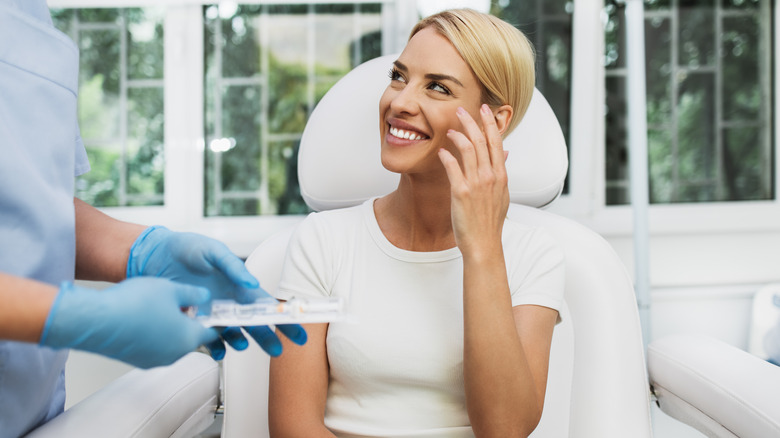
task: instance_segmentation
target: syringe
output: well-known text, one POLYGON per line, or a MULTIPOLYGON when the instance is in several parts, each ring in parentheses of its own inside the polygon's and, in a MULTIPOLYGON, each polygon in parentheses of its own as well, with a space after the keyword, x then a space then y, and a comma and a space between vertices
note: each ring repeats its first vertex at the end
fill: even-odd
POLYGON ((207 327, 224 326, 248 326, 334 322, 344 319, 344 307, 342 298, 293 298, 285 302, 280 302, 272 298, 264 298, 248 304, 242 304, 229 300, 213 300, 210 315, 199 315, 195 318, 207 327))

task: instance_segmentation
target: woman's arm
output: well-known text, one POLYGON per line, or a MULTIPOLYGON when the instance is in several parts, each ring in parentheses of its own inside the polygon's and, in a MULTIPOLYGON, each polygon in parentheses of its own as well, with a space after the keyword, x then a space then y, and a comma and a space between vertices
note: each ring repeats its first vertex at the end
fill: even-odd
POLYGON ((76 279, 118 282, 125 279, 130 248, 146 226, 124 222, 114 219, 75 197, 74 202, 76 222, 76 279))
POLYGON ((303 346, 297 346, 282 336, 278 336, 282 340, 284 354, 271 359, 269 391, 269 426, 271 438, 295 437, 332 438, 336 437, 324 426, 324 415, 329 376, 329 371, 325 341, 329 324, 308 324, 303 326, 308 334, 308 342, 303 346))
POLYGON ((525 305, 512 308, 509 289, 506 282, 503 254, 493 262, 464 262, 464 377, 467 409, 474 433, 479 437, 527 437, 536 427, 541 417, 545 394, 551 340, 557 314, 555 310, 539 306, 525 305))
POLYGON ((480 437, 527 437, 536 427, 542 414, 552 332, 557 316, 557 311, 537 306, 519 306, 513 310, 501 238, 509 202, 504 152, 501 135, 512 115, 511 107, 501 106, 494 113, 486 104, 480 108, 481 128, 467 112, 460 107, 457 114, 463 126, 463 132, 451 131, 447 134, 460 153, 460 161, 444 149, 439 153, 451 186, 452 223, 456 242, 463 256, 464 270, 464 379, 467 411, 475 434, 480 437))

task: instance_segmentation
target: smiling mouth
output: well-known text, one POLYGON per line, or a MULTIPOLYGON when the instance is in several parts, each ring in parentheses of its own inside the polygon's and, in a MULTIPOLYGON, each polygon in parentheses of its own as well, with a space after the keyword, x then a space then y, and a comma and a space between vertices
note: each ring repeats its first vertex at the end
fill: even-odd
POLYGON ((427 139, 428 137, 419 133, 414 132, 397 128, 390 126, 389 133, 393 136, 400 139, 413 140, 420 140, 427 139))

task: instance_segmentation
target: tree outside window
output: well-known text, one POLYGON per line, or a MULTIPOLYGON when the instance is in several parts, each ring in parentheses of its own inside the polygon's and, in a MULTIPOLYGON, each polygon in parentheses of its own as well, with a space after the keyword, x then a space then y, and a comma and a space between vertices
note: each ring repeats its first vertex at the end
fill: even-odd
MULTIPOLYGON (((772 7, 771 0, 645 0, 645 29, 650 201, 656 203, 705 202, 773 199, 772 105, 772 67, 771 63, 772 7)), ((626 88, 624 10, 615 2, 608 2, 605 11, 606 123, 606 155, 607 205, 629 203, 626 110, 626 88)))

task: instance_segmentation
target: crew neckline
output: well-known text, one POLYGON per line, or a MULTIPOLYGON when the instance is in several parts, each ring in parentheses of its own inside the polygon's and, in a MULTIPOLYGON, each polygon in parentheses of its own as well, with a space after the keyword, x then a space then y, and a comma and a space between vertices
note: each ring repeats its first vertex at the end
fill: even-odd
POLYGON ((413 251, 400 248, 391 243, 383 233, 378 223, 374 209, 374 203, 378 197, 374 197, 367 200, 362 207, 366 225, 374 241, 380 248, 384 252, 389 256, 402 261, 420 263, 432 263, 446 261, 462 257, 458 246, 440 251, 413 251))

